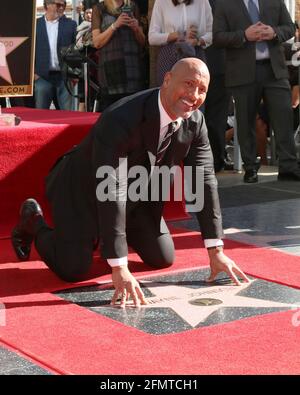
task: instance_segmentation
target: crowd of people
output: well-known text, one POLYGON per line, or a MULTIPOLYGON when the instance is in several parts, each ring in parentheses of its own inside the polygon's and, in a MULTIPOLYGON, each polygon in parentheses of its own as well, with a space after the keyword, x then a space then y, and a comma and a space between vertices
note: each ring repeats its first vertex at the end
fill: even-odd
POLYGON ((25 105, 46 109, 54 105, 56 109, 67 110, 75 109, 72 95, 76 90, 80 99, 76 109, 82 111, 96 109, 101 112, 118 100, 147 88, 161 85, 165 75, 178 60, 187 57, 195 57, 207 63, 211 78, 206 101, 200 110, 204 112, 214 159, 214 168, 216 172, 232 168, 232 163, 227 161, 226 140, 227 120, 234 103, 239 143, 245 172, 244 180, 247 184, 259 181, 257 173, 261 164, 268 164, 266 148, 271 128, 275 136, 280 179, 299 180, 297 154, 294 139, 294 132, 298 125, 299 86, 295 70, 289 74, 293 89, 292 98, 288 72, 283 55, 283 44, 295 36, 295 26, 282 0, 274 0, 276 5, 269 11, 266 1, 250 0, 230 1, 216 0, 83 0, 78 8, 78 24, 65 16, 66 0, 44 0, 45 14, 37 20, 34 98, 24 99, 25 105), (63 66, 63 50, 73 46, 85 54, 84 59, 90 58, 89 78, 94 81, 94 92, 84 80, 82 72, 78 78, 68 74, 63 66), (149 68, 149 48, 156 48, 154 63, 155 72, 151 74, 149 68), (86 109, 86 94, 98 103, 96 108, 91 101, 86 109))

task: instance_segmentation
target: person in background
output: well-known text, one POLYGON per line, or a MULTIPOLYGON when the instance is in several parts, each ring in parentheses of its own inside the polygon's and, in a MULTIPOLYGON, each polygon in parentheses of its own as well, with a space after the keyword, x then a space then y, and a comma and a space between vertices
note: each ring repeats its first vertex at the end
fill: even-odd
MULTIPOLYGON (((81 24, 77 27, 76 44, 76 48, 82 51, 86 51, 93 46, 92 33, 91 27, 92 15, 92 8, 89 8, 84 11, 84 19, 81 24)), ((79 106, 79 111, 86 111, 85 104, 84 78, 79 78, 78 84, 79 106)))
POLYGON ((92 8, 89 8, 84 11, 84 19, 83 21, 77 28, 76 42, 76 46, 79 50, 82 49, 87 46, 92 46, 93 44, 91 27, 92 17, 92 8))
POLYGON ((140 18, 138 8, 134 1, 126 0, 105 0, 93 7, 92 26, 92 34, 94 47, 99 49, 99 61, 98 80, 101 92, 101 98, 100 111, 102 111, 111 104, 123 97, 139 91, 143 89, 145 84, 144 78, 142 56, 142 50, 145 45, 145 36, 140 25, 140 18))
POLYGON ((150 45, 160 47, 157 57, 156 66, 156 81, 157 85, 161 84, 165 75, 179 59, 193 56, 205 61, 205 56, 204 49, 210 45, 212 41, 212 12, 208 0, 156 0, 153 7, 148 36, 150 45))
POLYGON ((244 183, 258 183, 258 170, 260 166, 260 161, 257 156, 255 125, 257 110, 262 98, 266 106, 271 126, 274 131, 278 161, 278 180, 285 181, 300 181, 300 171, 297 160, 295 143, 294 139, 292 102, 288 71, 286 66, 282 44, 294 36, 295 32, 295 27, 283 1, 279 0, 217 0, 213 24, 213 43, 220 48, 225 48, 226 58, 225 83, 232 93, 235 103, 237 131, 245 171, 244 176, 244 183))
MULTIPOLYGON (((230 102, 231 95, 225 84, 225 50, 218 48, 213 44, 205 50, 206 56, 206 61, 210 74, 211 78, 206 101, 205 104, 205 118, 208 130, 208 134, 214 158, 214 164, 215 172, 219 172, 223 170, 233 170, 233 165, 228 162, 226 157, 225 142, 225 133, 230 102)), ((218 0, 209 0, 213 14, 215 9, 215 5, 218 0)))
POLYGON ((65 85, 62 73, 60 67, 60 48, 66 47, 75 42, 76 34, 76 22, 66 17, 64 13, 66 5, 66 1, 60 0, 44 0, 45 15, 37 19, 36 36, 35 73, 34 93, 35 99, 35 108, 49 109, 52 101, 57 100, 58 107, 62 110, 72 110, 72 98, 65 85))

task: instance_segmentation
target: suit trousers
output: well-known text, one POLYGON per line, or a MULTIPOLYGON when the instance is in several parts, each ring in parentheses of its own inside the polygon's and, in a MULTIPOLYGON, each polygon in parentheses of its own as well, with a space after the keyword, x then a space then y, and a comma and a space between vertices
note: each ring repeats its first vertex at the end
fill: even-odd
MULTIPOLYGON (((72 282, 81 281, 89 278, 89 270, 92 263, 95 241, 91 239, 68 240, 58 236, 58 232, 43 224, 40 228, 35 237, 35 245, 38 252, 45 263, 58 277, 65 281, 72 282)), ((156 269, 167 267, 173 263, 174 257, 174 246, 172 238, 169 233, 162 233, 158 231, 152 214, 142 202, 133 206, 133 209, 127 214, 127 229, 126 233, 128 245, 132 247, 138 254, 141 258, 143 262, 156 269)))
POLYGON ((254 83, 230 88, 235 102, 238 138, 241 150, 241 154, 245 170, 255 169, 257 153, 256 146, 256 140, 255 123, 258 107, 262 98, 267 108, 271 126, 274 131, 277 152, 279 164, 279 172, 289 172, 297 169, 297 161, 293 127, 293 113, 291 103, 291 91, 289 83, 287 79, 276 79, 273 72, 270 62, 256 62, 256 79, 254 83))
POLYGON ((224 74, 212 75, 205 103, 205 119, 208 131, 208 135, 214 158, 214 163, 215 171, 220 171, 224 165, 225 157, 225 135, 230 99, 230 94, 225 85, 225 78, 224 74))

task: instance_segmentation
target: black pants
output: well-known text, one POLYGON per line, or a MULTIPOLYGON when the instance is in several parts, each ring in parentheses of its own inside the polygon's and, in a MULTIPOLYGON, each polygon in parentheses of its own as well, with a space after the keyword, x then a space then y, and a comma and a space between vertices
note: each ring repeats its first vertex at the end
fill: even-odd
POLYGON ((270 62, 256 64, 256 81, 252 84, 235 87, 231 89, 235 102, 238 138, 241 150, 241 154, 244 164, 245 170, 255 168, 256 162, 256 144, 255 119, 260 101, 263 99, 267 109, 271 125, 274 131, 280 172, 287 172, 295 170, 297 167, 296 148, 295 147, 293 125, 293 113, 291 103, 291 92, 289 83, 287 79, 281 79, 277 80, 274 75, 270 62))
POLYGON ((215 171, 220 171, 224 165, 225 157, 225 134, 229 107, 230 97, 231 97, 229 92, 225 86, 225 77, 223 73, 218 75, 212 75, 205 103, 205 117, 208 133, 208 135, 214 158, 214 163, 215 171))
MULTIPOLYGON (((80 281, 88 278, 88 273, 93 260, 94 240, 84 238, 73 241, 63 239, 59 237, 56 231, 46 226, 42 226, 35 237, 35 246, 42 259, 51 270, 60 278, 65 281, 71 282, 80 281)), ((173 262, 174 258, 174 246, 172 238, 169 233, 162 233, 158 231, 151 214, 141 203, 127 215, 127 242, 138 254, 145 263, 152 267, 157 269, 170 266, 173 262)))

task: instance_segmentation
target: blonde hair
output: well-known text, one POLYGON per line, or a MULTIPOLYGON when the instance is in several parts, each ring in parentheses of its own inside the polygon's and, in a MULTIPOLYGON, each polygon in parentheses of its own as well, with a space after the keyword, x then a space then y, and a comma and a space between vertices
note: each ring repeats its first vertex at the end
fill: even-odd
MULTIPOLYGON (((113 14, 117 14, 118 12, 118 7, 115 0, 104 0, 105 7, 106 7, 109 13, 113 14)), ((131 1, 129 0, 124 0, 124 4, 125 6, 129 6, 131 5, 131 1)))

